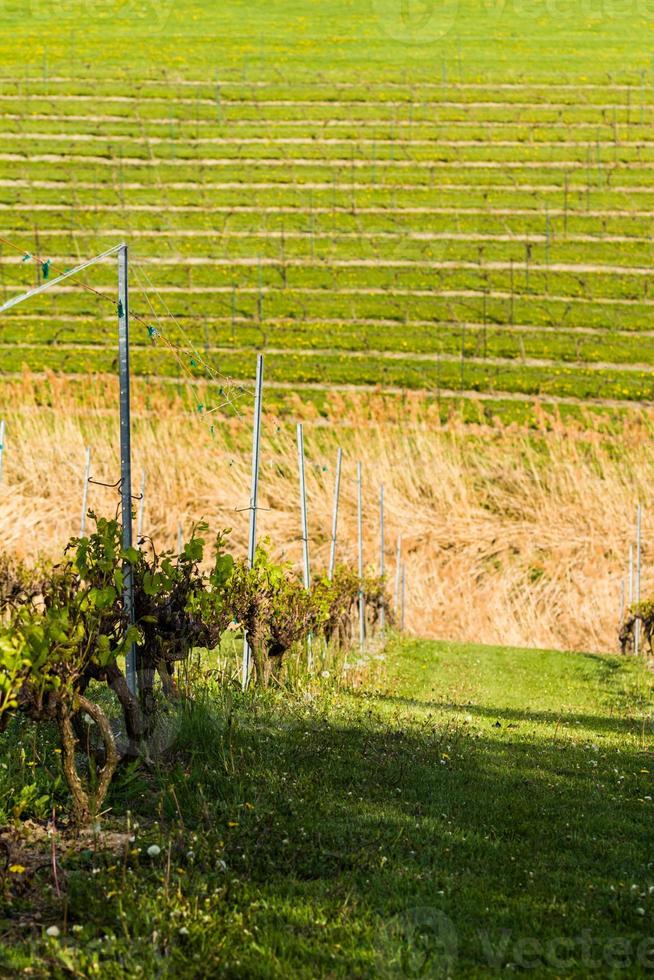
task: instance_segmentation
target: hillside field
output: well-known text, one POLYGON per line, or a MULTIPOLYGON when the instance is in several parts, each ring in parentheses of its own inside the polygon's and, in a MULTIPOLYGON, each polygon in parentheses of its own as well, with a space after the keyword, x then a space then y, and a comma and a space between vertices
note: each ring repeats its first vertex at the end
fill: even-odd
MULTIPOLYGON (((124 239, 130 242, 132 269, 133 369, 140 375, 253 378, 255 350, 266 349, 268 382, 318 399, 322 388, 412 389, 507 418, 524 419, 534 398, 571 408, 582 402, 611 407, 654 403, 651 271, 654 200, 654 69, 650 51, 654 13, 647 5, 474 2, 424 3, 257 3, 97 4, 91 9, 75 1, 51 6, 18 3, 5 7, 0 94, 0 298, 10 298, 39 280, 42 260, 50 260, 49 276, 124 239)), ((109 372, 115 369, 115 268, 105 264, 84 274, 101 297, 69 283, 5 314, 0 325, 1 371, 109 372)))

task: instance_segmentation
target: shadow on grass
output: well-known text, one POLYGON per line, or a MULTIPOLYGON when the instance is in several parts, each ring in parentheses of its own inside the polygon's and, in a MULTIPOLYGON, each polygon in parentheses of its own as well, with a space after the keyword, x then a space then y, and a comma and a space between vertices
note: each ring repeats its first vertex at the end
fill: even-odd
MULTIPOLYGON (((648 932, 635 911, 644 882, 651 846, 651 805, 643 802, 649 783, 644 754, 626 745, 597 752, 553 737, 508 741, 503 734, 481 735, 447 715, 448 705, 437 704, 439 718, 418 724, 380 714, 374 698, 357 701, 356 718, 344 716, 336 723, 311 715, 293 718, 272 709, 225 719, 198 717, 180 735, 178 768, 149 787, 144 804, 129 803, 145 817, 156 806, 173 825, 182 813, 185 827, 224 840, 224 859, 237 882, 227 895, 260 937, 265 932, 289 971, 301 975, 380 976, 379 947, 395 929, 402 931, 418 914, 455 930, 457 976, 489 967, 487 940, 500 943, 506 929, 515 940, 575 939, 588 929, 595 936, 641 940, 648 932), (205 733, 200 747, 196 740, 199 728, 205 733)), ((523 718, 522 712, 498 712, 490 707, 481 710, 486 717, 523 718)), ((608 719, 586 717, 582 723, 598 732, 611 723, 608 719)), ((407 964, 392 976, 436 976, 442 973, 406 972, 407 964)), ((410 709, 412 699, 390 699, 410 709)), ((210 879, 214 872, 210 860, 203 871, 210 879)), ((629 729, 617 720, 612 730, 619 732, 629 729)), ((536 713, 554 722, 556 714, 536 713)))
MULTIPOLYGON (((604 715, 593 715, 542 710, 522 709, 489 705, 481 705, 468 701, 457 702, 445 699, 441 701, 413 698, 395 694, 379 693, 374 695, 361 695, 365 700, 373 697, 379 701, 405 709, 417 708, 424 711, 439 712, 454 712, 471 715, 473 718, 486 719, 493 722, 502 720, 508 724, 529 723, 581 728, 585 728, 598 733, 641 733, 643 717, 624 717, 604 715)), ((647 731, 653 727, 650 719, 646 724, 647 731)))
MULTIPOLYGON (((484 731, 464 723, 459 712, 475 714, 474 707, 380 695, 341 697, 335 705, 294 702, 284 697, 208 694, 182 710, 174 746, 166 765, 152 771, 130 769, 119 776, 109 801, 116 824, 123 826, 129 809, 141 852, 124 865, 112 855, 78 854, 66 857, 66 918, 101 940, 107 975, 130 975, 261 978, 491 976, 507 963, 520 963, 520 942, 541 943, 531 976, 603 976, 602 965, 588 968, 578 937, 589 936, 601 954, 610 938, 636 944, 647 938, 649 897, 652 809, 648 755, 620 736, 630 730, 620 719, 580 718, 591 736, 611 728, 617 740, 596 751, 553 732, 484 731), (573 943, 571 966, 553 968, 544 944, 563 938, 573 943), (146 857, 149 843, 160 845, 159 860, 146 857), (410 711, 415 706, 435 711, 432 718, 410 711), (180 922, 193 940, 180 940, 180 922), (121 928, 114 896, 120 896, 121 928)), ((487 720, 559 720, 554 712, 518 712, 487 706, 477 710, 487 720)), ((81 959, 74 962, 80 976, 91 967, 81 959)))

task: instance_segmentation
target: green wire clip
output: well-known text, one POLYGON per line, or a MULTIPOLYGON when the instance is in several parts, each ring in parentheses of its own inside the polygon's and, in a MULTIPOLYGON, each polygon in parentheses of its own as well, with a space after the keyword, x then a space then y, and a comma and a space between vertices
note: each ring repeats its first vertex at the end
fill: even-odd
POLYGON ((32 256, 30 253, 25 253, 22 260, 24 262, 31 260, 32 256))
POLYGON ((41 267, 43 278, 46 281, 49 277, 51 260, 47 259, 41 263, 41 267))
POLYGON ((148 335, 150 339, 154 339, 158 336, 158 332, 156 328, 154 326, 148 325, 147 328, 148 335))
POLYGON ((121 318, 123 317, 124 313, 123 305, 121 300, 119 300, 117 305, 117 309, 118 317, 121 318))

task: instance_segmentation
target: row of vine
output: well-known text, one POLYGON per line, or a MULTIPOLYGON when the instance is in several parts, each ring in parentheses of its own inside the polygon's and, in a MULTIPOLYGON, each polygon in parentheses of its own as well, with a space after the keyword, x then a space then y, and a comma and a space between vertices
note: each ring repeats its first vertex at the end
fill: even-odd
POLYGON ((320 578, 306 590, 289 565, 274 563, 264 547, 259 547, 252 567, 228 553, 226 531, 216 536, 212 554, 206 555, 206 524, 197 525, 180 554, 157 552, 150 538, 125 552, 121 544, 121 528, 118 521, 95 517, 95 530, 88 537, 72 538, 60 563, 34 571, 6 557, 0 563, 0 731, 5 729, 13 714, 22 713, 34 722, 54 722, 60 738, 64 774, 72 797, 74 818, 81 824, 99 811, 121 759, 143 756, 163 705, 178 697, 174 668, 196 649, 216 650, 228 628, 241 627, 251 649, 254 685, 263 686, 280 677, 287 653, 310 636, 330 644, 346 644, 352 635, 359 595, 363 595, 373 624, 384 610, 386 624, 393 622, 382 580, 370 576, 362 581, 347 567, 338 567, 332 579, 320 578), (126 574, 131 574, 134 592, 134 623, 128 621, 122 599, 126 574), (135 651, 139 693, 131 691, 124 665, 130 649, 135 651), (109 717, 102 700, 108 686, 119 706, 120 732, 109 717), (80 775, 79 754, 85 745, 89 757, 87 778, 80 775), (93 726, 94 741, 81 734, 93 726))

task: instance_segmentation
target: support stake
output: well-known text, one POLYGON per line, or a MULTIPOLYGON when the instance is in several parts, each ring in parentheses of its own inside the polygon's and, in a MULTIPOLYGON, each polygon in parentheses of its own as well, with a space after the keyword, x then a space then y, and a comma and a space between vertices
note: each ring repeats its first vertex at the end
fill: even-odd
POLYGON ((361 463, 357 462, 357 516, 358 538, 358 564, 359 586, 359 632, 360 648, 363 650, 365 646, 365 600, 363 584, 364 571, 363 552, 363 514, 362 491, 362 474, 361 463))
POLYGON ((401 575, 401 556, 402 536, 400 533, 397 538, 396 551, 395 576, 394 597, 394 611, 396 618, 398 617, 400 593, 401 575))
MULTIPOLYGON (((297 423, 296 433, 297 437, 298 466, 299 478, 301 523, 301 529, 303 552, 303 585, 306 590, 310 589, 311 584, 308 527, 304 448, 303 427, 302 423, 297 423)), ((307 638, 307 664, 310 672, 312 669, 312 639, 310 634, 307 638)))
MULTIPOLYGON (((251 491, 249 513, 248 566, 252 568, 255 560, 256 550, 256 536, 260 451, 261 417, 263 391, 264 361, 263 355, 258 355, 257 360, 253 429, 252 460, 251 491)), ((242 676, 241 681, 243 691, 247 688, 250 670, 250 649, 246 637, 244 637, 242 664, 242 676)))
MULTIPOLYGON (((383 588, 383 583, 385 575, 385 534, 384 511, 384 486, 382 483, 380 487, 379 508, 380 546, 379 572, 383 588)), ((382 602, 380 610, 380 629, 383 634, 385 627, 385 615, 384 596, 382 593, 382 602)))
POLYGON ((335 565, 339 507, 342 460, 343 453, 340 447, 337 453, 337 459, 333 501, 332 526, 330 556, 328 576, 329 581, 333 580, 335 565))
MULTIPOLYGON (((119 328, 119 379, 121 479, 120 483, 122 526, 122 544, 125 551, 132 548, 131 452, 130 381, 129 350, 128 260, 128 247, 124 244, 118 249, 118 306, 119 328)), ((135 621, 133 580, 131 563, 126 562, 124 569, 124 605, 129 622, 132 626, 135 621)), ((128 687, 134 695, 137 691, 137 679, 136 646, 132 644, 126 657, 126 676, 128 687)))
MULTIPOLYGON (((636 607, 640 603, 641 583, 641 524, 642 512, 641 505, 638 503, 636 514, 636 567, 635 590, 635 597, 636 607)), ((639 654, 640 644, 640 620, 638 617, 635 624, 634 649, 635 656, 639 654)))
POLYGON ((0 482, 2 482, 3 474, 4 451, 5 445, 5 420, 3 419, 0 423, 0 482))

